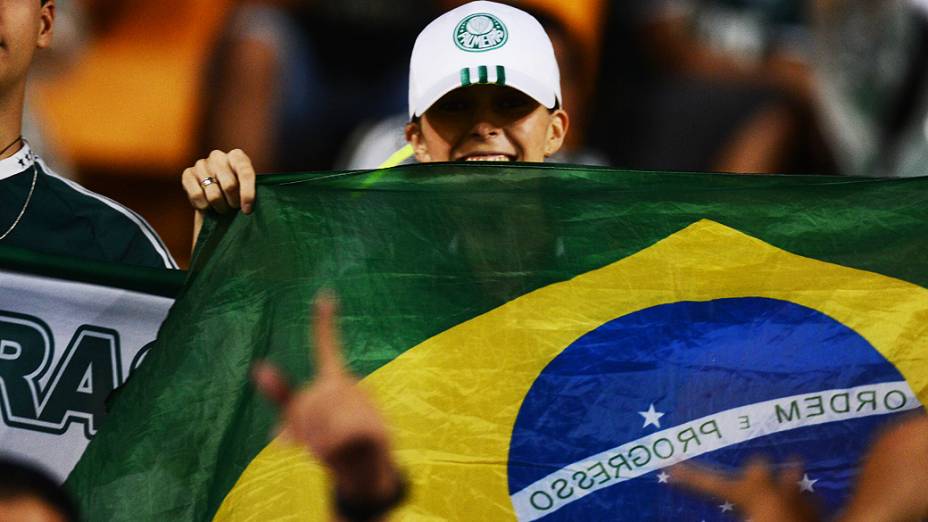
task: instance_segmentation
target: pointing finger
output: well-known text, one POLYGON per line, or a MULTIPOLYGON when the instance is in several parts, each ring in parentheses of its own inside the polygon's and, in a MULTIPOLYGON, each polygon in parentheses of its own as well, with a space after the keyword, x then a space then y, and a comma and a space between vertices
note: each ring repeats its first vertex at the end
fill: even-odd
POLYGON ((314 329, 315 359, 318 375, 336 375, 344 373, 345 369, 341 353, 341 347, 337 329, 335 325, 336 307, 336 299, 332 293, 326 290, 322 290, 317 294, 314 305, 314 329))

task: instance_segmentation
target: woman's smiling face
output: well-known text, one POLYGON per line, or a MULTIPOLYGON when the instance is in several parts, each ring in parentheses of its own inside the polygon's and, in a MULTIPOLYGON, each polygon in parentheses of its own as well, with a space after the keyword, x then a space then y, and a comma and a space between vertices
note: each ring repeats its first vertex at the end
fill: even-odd
POLYGON ((561 148, 569 123, 568 116, 563 109, 549 110, 528 95, 510 87, 491 85, 476 85, 453 90, 434 103, 417 121, 406 124, 406 136, 420 162, 455 161, 503 161, 540 162, 561 148))

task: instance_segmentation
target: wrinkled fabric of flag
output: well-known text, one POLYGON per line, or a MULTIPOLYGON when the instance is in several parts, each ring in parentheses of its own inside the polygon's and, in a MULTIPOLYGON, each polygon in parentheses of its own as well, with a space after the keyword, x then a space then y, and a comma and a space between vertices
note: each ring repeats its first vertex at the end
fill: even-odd
POLYGON ((409 499, 394 515, 396 520, 737 520, 739 508, 727 499, 700 498, 671 486, 674 463, 696 462, 732 471, 758 453, 779 464, 799 457, 806 472, 796 487, 834 513, 846 502, 861 457, 882 429, 908 415, 924 414, 928 387, 928 178, 884 179, 643 172, 542 165, 507 166, 442 164, 359 172, 276 175, 261 177, 255 214, 206 221, 189 277, 144 363, 112 401, 106 422, 67 482, 92 520, 208 520, 325 519, 330 509, 331 488, 324 470, 304 450, 272 437, 277 411, 256 394, 247 377, 254 361, 268 358, 299 381, 312 378, 307 316, 313 296, 323 286, 338 293, 347 362, 385 414, 398 458, 412 484, 409 499))

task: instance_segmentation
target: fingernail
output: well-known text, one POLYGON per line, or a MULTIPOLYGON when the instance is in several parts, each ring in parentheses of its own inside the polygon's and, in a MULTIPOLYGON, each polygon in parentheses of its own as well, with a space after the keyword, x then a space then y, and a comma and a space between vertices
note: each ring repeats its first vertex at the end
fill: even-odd
POLYGON ((251 204, 247 204, 247 203, 242 205, 242 209, 243 213, 248 214, 250 214, 252 212, 252 208, 251 204))

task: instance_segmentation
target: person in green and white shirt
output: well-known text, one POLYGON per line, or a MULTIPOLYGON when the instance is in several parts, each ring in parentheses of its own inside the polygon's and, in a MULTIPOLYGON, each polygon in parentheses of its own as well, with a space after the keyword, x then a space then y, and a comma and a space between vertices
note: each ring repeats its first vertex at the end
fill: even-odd
POLYGON ((43 253, 150 267, 177 268, 176 263, 153 229, 139 215, 109 199, 94 193, 69 180, 56 175, 35 155, 21 135, 24 99, 27 76, 36 52, 51 45, 55 15, 55 0, 4 0, 0 5, 0 104, 0 247, 11 246, 43 253))

